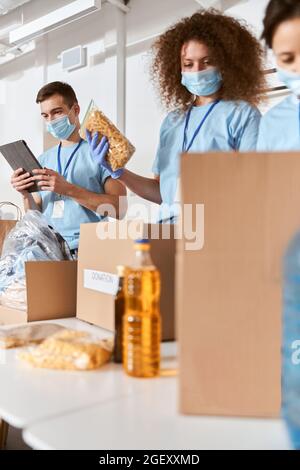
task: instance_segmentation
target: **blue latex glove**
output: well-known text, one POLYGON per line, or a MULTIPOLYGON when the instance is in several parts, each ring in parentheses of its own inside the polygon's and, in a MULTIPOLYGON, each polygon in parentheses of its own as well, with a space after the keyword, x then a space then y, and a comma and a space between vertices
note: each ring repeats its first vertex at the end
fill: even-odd
POLYGON ((107 137, 103 136, 99 144, 98 141, 98 131, 92 136, 90 132, 86 129, 86 135, 87 141, 89 145, 91 154, 96 163, 104 167, 108 171, 110 175, 113 179, 117 179, 123 174, 124 170, 123 168, 113 171, 109 163, 106 158, 107 153, 109 149, 109 145, 107 137))

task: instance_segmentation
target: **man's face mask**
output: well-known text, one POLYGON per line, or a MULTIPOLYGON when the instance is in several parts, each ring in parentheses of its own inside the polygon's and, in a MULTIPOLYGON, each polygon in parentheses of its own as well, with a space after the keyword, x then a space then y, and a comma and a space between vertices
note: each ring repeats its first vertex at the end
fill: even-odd
POLYGON ((277 74, 281 82, 289 88, 292 92, 294 94, 299 98, 300 98, 300 75, 296 73, 292 72, 289 72, 283 69, 279 68, 277 68, 277 74))
POLYGON ((209 96, 215 94, 221 88, 222 82, 222 77, 220 72, 215 68, 210 69, 198 72, 182 72, 182 79, 181 83, 187 88, 190 93, 199 96, 209 96))
POLYGON ((70 111, 68 114, 47 123, 47 132, 48 132, 55 138, 59 140, 65 140, 69 138, 76 128, 76 124, 71 124, 69 118, 70 111))

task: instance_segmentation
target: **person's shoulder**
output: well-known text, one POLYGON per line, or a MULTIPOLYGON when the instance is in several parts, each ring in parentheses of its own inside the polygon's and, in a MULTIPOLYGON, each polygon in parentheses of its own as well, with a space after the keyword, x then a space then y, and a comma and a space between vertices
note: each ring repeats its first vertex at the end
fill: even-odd
POLYGON ((291 109, 296 105, 295 98, 296 97, 290 96, 289 96, 284 99, 275 105, 265 113, 263 117, 263 121, 266 121, 272 119, 278 115, 282 116, 282 113, 287 110, 291 109))
POLYGON ((230 107, 232 107, 236 112, 240 113, 244 113, 250 115, 254 115, 261 116, 261 114, 257 106, 254 105, 246 101, 242 100, 237 100, 235 101, 228 101, 230 107))
POLYGON ((57 145, 48 149, 41 154, 39 155, 38 160, 40 163, 43 162, 48 161, 48 159, 54 157, 52 156, 57 154, 58 145, 57 145))
POLYGON ((185 112, 179 109, 177 109, 169 112, 165 117, 161 126, 165 128, 172 127, 183 120, 185 117, 185 112))
POLYGON ((82 141, 80 145, 80 148, 87 149, 89 149, 89 145, 87 141, 84 139, 82 139, 82 141))

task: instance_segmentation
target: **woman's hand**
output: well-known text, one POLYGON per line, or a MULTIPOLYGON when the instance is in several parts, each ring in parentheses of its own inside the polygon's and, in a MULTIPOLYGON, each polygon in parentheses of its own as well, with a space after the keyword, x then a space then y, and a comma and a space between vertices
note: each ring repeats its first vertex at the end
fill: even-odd
POLYGON ((90 132, 86 129, 86 135, 87 141, 89 145, 91 154, 95 162, 105 168, 113 179, 118 179, 123 174, 124 170, 123 168, 113 171, 109 163, 106 158, 109 149, 109 145, 107 137, 103 136, 99 144, 98 141, 98 131, 92 136, 90 132))

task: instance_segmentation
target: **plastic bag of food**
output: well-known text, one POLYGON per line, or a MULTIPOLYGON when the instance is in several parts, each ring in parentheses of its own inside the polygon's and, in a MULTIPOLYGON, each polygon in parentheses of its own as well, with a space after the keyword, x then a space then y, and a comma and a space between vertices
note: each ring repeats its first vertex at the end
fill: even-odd
POLYGON ((83 139, 86 139, 86 129, 90 131, 93 135, 97 131, 99 134, 99 142, 103 136, 106 136, 109 142, 109 151, 106 157, 113 171, 117 170, 124 167, 133 155, 136 149, 130 142, 117 128, 99 109, 92 100, 89 106, 83 121, 80 134, 83 139))
POLYGON ((55 324, 49 323, 40 324, 26 325, 17 327, 3 328, 0 329, 0 349, 7 349, 20 347, 27 346, 31 344, 39 344, 49 336, 54 334, 60 331, 65 329, 65 327, 55 324))
POLYGON ((0 264, 0 304, 12 308, 16 308, 23 310, 27 310, 26 293, 26 285, 25 262, 29 261, 70 260, 72 257, 68 246, 64 239, 49 226, 46 218, 38 211, 28 211, 25 215, 8 234, 4 242, 0 264))
POLYGON ((113 347, 113 340, 108 339, 102 340, 96 338, 85 332, 72 330, 66 330, 53 335, 44 341, 38 346, 19 353, 18 357, 36 367, 52 369, 69 370, 91 370, 96 369, 106 363, 111 359, 113 347))

